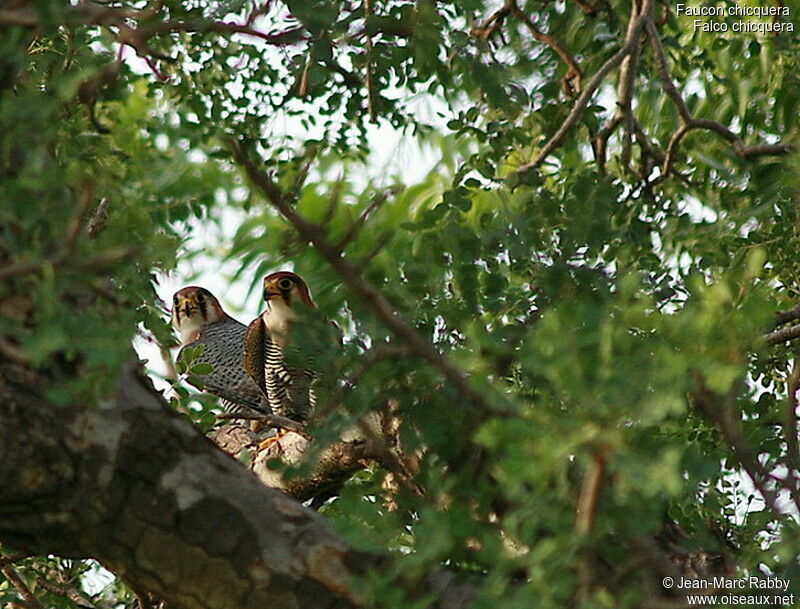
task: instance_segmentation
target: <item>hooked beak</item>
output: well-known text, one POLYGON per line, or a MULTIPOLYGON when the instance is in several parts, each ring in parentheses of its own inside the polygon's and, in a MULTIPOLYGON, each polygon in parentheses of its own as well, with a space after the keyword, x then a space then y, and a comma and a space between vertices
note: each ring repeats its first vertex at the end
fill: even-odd
POLYGON ((269 283, 264 285, 263 296, 264 301, 268 301, 275 297, 281 296, 281 292, 275 288, 274 283, 269 283))
POLYGON ((185 317, 189 318, 193 309, 192 302, 187 298, 179 301, 179 303, 176 309, 179 317, 182 313, 185 317))

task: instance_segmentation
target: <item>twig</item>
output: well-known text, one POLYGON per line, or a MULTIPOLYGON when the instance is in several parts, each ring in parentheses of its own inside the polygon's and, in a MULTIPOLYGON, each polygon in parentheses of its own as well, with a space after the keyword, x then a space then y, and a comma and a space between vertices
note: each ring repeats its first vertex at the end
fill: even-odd
POLYGON ((503 5, 479 25, 470 28, 470 35, 481 40, 488 40, 501 28, 508 16, 513 14, 527 27, 534 39, 547 45, 556 53, 567 66, 568 70, 562 80, 562 89, 567 97, 573 97, 581 88, 582 73, 577 63, 571 55, 556 38, 539 30, 525 12, 517 5, 516 0, 506 0, 503 5))
POLYGON ((770 144, 745 145, 741 137, 719 122, 711 119, 693 117, 685 101, 672 80, 665 52, 655 24, 648 16, 646 23, 646 28, 656 62, 657 71, 665 92, 675 106, 681 121, 681 125, 673 135, 670 140, 662 167, 662 175, 668 174, 679 147, 680 141, 692 129, 705 129, 716 133, 729 142, 738 156, 745 159, 759 156, 787 154, 795 149, 795 145, 786 143, 770 144))
POLYGON ((36 271, 49 265, 57 266, 65 262, 71 255, 81 229, 83 216, 90 203, 94 185, 86 185, 78 198, 77 208, 69 222, 56 254, 43 259, 14 263, 8 265, 0 269, 0 280, 4 280, 14 276, 27 274, 36 271))
POLYGON ((784 515, 778 505, 778 495, 766 486, 767 480, 776 480, 764 467, 760 462, 757 457, 749 448, 740 427, 732 402, 735 398, 735 393, 733 389, 724 398, 709 390, 705 385, 702 375, 698 373, 693 373, 694 386, 690 394, 694 405, 706 418, 716 426, 733 455, 750 478, 755 488, 761 495, 767 507, 776 515, 784 515))
MULTIPOLYGON (((631 153, 631 140, 634 129, 635 120, 631 103, 633 95, 634 85, 638 67, 641 45, 639 41, 640 35, 637 35, 637 41, 630 54, 623 59, 620 69, 618 93, 619 97, 619 111, 625 122, 625 130, 621 160, 624 167, 629 167, 631 153)), ((632 21, 629 21, 629 30, 627 35, 631 35, 632 21)))
MULTIPOLYGON (((631 138, 638 124, 634 116, 631 103, 637 71, 641 44, 637 41, 630 54, 623 59, 620 66, 619 80, 617 92, 617 109, 614 115, 598 133, 593 140, 595 157, 602 172, 605 168, 606 158, 606 151, 608 140, 620 124, 625 124, 625 135, 623 139, 622 164, 626 167, 630 164, 631 146, 631 138)), ((631 36, 636 21, 629 19, 626 37, 631 36)), ((632 14, 638 14, 638 8, 634 2, 632 14)))
POLYGON ((506 18, 511 12, 515 4, 515 0, 505 0, 503 5, 479 25, 471 28, 470 35, 481 40, 488 40, 503 24, 506 18))
POLYGON ((588 82, 585 89, 581 92, 568 116, 556 132, 541 149, 535 158, 530 162, 523 165, 516 170, 517 173, 525 173, 539 167, 544 161, 560 144, 563 139, 579 120, 589 101, 608 73, 615 68, 632 52, 634 47, 639 44, 639 35, 648 19, 653 6, 654 0, 643 0, 643 5, 639 15, 632 14, 633 25, 628 29, 628 34, 622 47, 603 64, 588 82))
MULTIPOLYGON (((373 44, 371 35, 367 35, 365 42, 366 61, 365 68, 365 78, 367 93, 367 104, 370 120, 374 125, 378 122, 375 104, 376 95, 373 77, 373 44)), ((363 8, 365 21, 369 19, 372 13, 370 0, 363 0, 363 8)))
MULTIPOLYGON (((604 476, 606 457, 601 449, 594 454, 592 462, 584 477, 581 487, 576 508, 575 533, 579 538, 586 539, 591 533, 594 527, 598 500, 604 476)), ((592 577, 591 556, 588 548, 584 547, 579 558, 577 567, 578 573, 579 601, 583 602, 588 599, 592 577)))
POLYGON ((547 45, 556 53, 567 66, 568 70, 562 80, 562 89, 565 95, 571 98, 581 90, 581 85, 582 73, 577 63, 570 53, 566 50, 556 38, 539 30, 525 12, 520 9, 515 2, 511 3, 513 14, 519 18, 527 27, 534 39, 547 45))
POLYGON ((353 374, 328 400, 322 407, 316 408, 313 417, 314 420, 319 420, 323 418, 341 403, 345 398, 366 374, 377 364, 390 359, 396 359, 407 356, 408 353, 406 349, 386 344, 381 344, 363 354, 359 357, 360 362, 360 366, 353 374))
POLYGON ((203 33, 208 32, 241 34, 257 38, 273 46, 287 46, 301 42, 306 39, 305 30, 300 27, 292 28, 278 33, 266 33, 258 31, 247 25, 223 22, 187 21, 166 21, 139 29, 141 35, 147 38, 159 34, 180 32, 195 33, 203 33))
POLYGON ((384 248, 388 244, 392 236, 392 232, 386 231, 380 234, 379 234, 375 241, 373 248, 360 258, 359 262, 362 267, 366 267, 384 248))
POLYGON ((44 609, 43 606, 21 578, 16 570, 10 565, 0 566, 0 572, 16 589, 22 598, 26 606, 30 609, 44 609))
POLYGON ((592 143, 595 159, 601 172, 605 172, 605 168, 607 159, 607 147, 609 139, 623 121, 624 117, 622 112, 619 109, 614 115, 597 133, 592 139, 592 143))
POLYGON ((350 226, 344 236, 333 246, 342 251, 353 241, 360 231, 365 225, 370 216, 382 205, 389 199, 389 196, 395 194, 395 190, 390 190, 374 197, 365 209, 361 213, 357 221, 350 226))
POLYGON ((92 238, 96 237, 105 226, 108 218, 109 200, 105 197, 103 197, 94 212, 87 226, 86 230, 89 237, 92 238))
POLYGON ((597 502, 604 475, 606 459, 605 455, 601 450, 594 454, 592 462, 583 480, 578 499, 576 510, 575 530, 578 535, 584 537, 590 534, 593 529, 596 513, 597 502))

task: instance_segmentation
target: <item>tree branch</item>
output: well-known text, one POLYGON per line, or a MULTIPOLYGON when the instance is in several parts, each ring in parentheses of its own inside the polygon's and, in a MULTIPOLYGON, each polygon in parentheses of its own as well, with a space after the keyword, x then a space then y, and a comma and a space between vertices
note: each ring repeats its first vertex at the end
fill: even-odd
POLYGON ((790 493, 796 506, 800 507, 800 488, 798 488, 798 475, 800 471, 800 450, 798 446, 797 413, 798 402, 797 393, 800 388, 800 358, 795 354, 792 370, 787 380, 787 393, 783 427, 786 444, 787 479, 790 493))
POLYGON ((268 201, 294 228, 303 239, 311 243, 317 252, 340 276, 346 285, 355 293, 392 332, 399 340, 407 345, 411 351, 434 366, 465 399, 467 404, 487 412, 495 410, 487 401, 486 397, 472 387, 465 373, 454 365, 406 321, 397 314, 390 303, 370 284, 361 277, 359 268, 345 259, 343 252, 327 241, 324 228, 308 221, 297 213, 289 200, 275 182, 250 159, 238 142, 229 139, 228 144, 236 161, 243 169, 253 184, 258 188, 268 201))
POLYGON ((518 6, 515 2, 511 2, 511 8, 513 14, 521 20, 527 27, 534 39, 545 44, 551 48, 567 66, 567 71, 562 80, 562 90, 567 97, 571 98, 581 90, 582 71, 573 57, 556 38, 539 30, 528 16, 518 6))
POLYGON ((694 386, 690 395, 694 405, 706 418, 716 426, 726 444, 731 450, 734 457, 751 480, 755 488, 762 497, 766 506, 776 515, 782 515, 783 511, 779 507, 777 493, 767 487, 767 482, 774 479, 750 449, 740 427, 740 417, 733 407, 735 393, 733 389, 725 396, 720 396, 708 389, 701 374, 693 373, 694 386))
POLYGON ((769 345, 775 345, 789 341, 800 337, 800 324, 769 332, 762 337, 765 343, 769 345))
POLYGON ((19 594, 28 609, 46 609, 31 591, 14 568, 9 563, 0 567, 0 573, 12 584, 19 594))
MULTIPOLYGON (((380 565, 380 559, 351 551, 320 516, 275 489, 266 488, 238 463, 220 451, 184 418, 170 411, 137 365, 130 365, 120 377, 116 398, 98 407, 51 405, 33 387, 17 385, 15 379, 1 377, 0 425, 0 540, 22 551, 76 557, 93 556, 111 570, 123 574, 138 589, 146 589, 167 602, 188 609, 261 609, 265 606, 331 609, 360 606, 365 599, 352 583, 352 576, 380 565)), ((474 597, 474 589, 468 599, 459 600, 444 591, 433 607, 465 607, 474 597)))
POLYGON ((767 155, 781 155, 789 153, 797 147, 793 144, 784 143, 772 144, 759 144, 752 146, 745 145, 741 137, 719 122, 711 119, 693 117, 685 101, 672 80, 665 52, 655 24, 649 16, 646 22, 646 28, 655 59, 657 72, 665 92, 675 106, 681 121, 681 125, 671 137, 662 167, 662 175, 668 175, 678 151, 680 142, 689 131, 695 129, 704 129, 716 133, 729 142, 738 156, 745 159, 767 155))
POLYGON ((784 324, 794 320, 800 318, 800 303, 791 309, 783 311, 780 311, 775 314, 774 324, 776 326, 784 324))
POLYGON ((625 41, 621 48, 605 62, 591 78, 573 106, 568 116, 556 132, 541 149, 537 155, 532 161, 517 168, 516 173, 525 173, 539 167, 544 161, 561 143, 564 138, 578 122, 590 100, 609 72, 621 64, 624 59, 633 52, 634 47, 639 44, 639 35, 648 19, 653 6, 654 0, 643 0, 641 11, 638 15, 632 13, 631 18, 633 24, 629 28, 625 41))
POLYGON ((273 414, 257 414, 235 413, 224 413, 215 415, 216 420, 245 420, 261 422, 269 426, 283 428, 294 432, 304 436, 308 437, 304 430, 304 425, 288 418, 273 414))

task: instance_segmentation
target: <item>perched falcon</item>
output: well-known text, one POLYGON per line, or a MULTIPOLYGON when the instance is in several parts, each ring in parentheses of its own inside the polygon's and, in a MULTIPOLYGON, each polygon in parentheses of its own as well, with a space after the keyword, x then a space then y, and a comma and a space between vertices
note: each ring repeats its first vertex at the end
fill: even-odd
POLYGON ((204 345, 204 350, 192 363, 207 363, 214 367, 210 373, 197 376, 203 386, 194 383, 190 377, 189 382, 208 393, 218 396, 225 412, 241 414, 270 413, 269 404, 262 392, 243 368, 244 344, 247 327, 229 316, 222 308, 216 297, 204 287, 188 286, 177 291, 173 297, 172 316, 173 326, 180 336, 182 348, 177 357, 180 362, 186 347, 204 345))
POLYGON ((248 327, 245 342, 245 370, 265 393, 274 413, 302 423, 310 417, 316 400, 314 387, 318 378, 314 371, 315 363, 326 350, 337 346, 336 339, 331 340, 332 332, 330 322, 324 320, 312 299, 305 281, 295 273, 284 271, 268 275, 263 281, 263 296, 267 308, 248 327))

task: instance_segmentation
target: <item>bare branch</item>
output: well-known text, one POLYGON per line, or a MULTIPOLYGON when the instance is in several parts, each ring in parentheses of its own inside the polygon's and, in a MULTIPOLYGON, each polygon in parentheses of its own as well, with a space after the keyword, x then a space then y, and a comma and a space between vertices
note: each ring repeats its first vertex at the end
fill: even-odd
POLYGON ((582 73, 577 63, 572 56, 556 38, 539 30, 523 10, 519 8, 515 0, 506 0, 503 5, 479 25, 471 28, 469 33, 473 37, 482 40, 489 40, 503 25, 507 17, 513 14, 527 27, 534 39, 547 45, 556 53, 567 66, 568 70, 562 80, 562 89, 567 97, 573 97, 581 88, 582 73))
POLYGON ((581 85, 582 73, 577 63, 570 53, 563 46, 556 38, 539 30, 528 16, 517 6, 516 2, 512 2, 511 7, 513 14, 519 18, 527 27, 534 39, 547 45, 556 53, 567 66, 568 70, 562 80, 562 89, 565 95, 571 98, 581 90, 581 85))
POLYGON ((0 572, 14 587, 20 595, 28 609, 44 609, 43 605, 39 601, 22 579, 18 573, 9 563, 0 567, 0 572))
POLYGON ((540 150, 536 157, 532 161, 521 166, 515 171, 518 173, 525 173, 539 167, 544 161, 561 143, 563 139, 571 130, 579 120, 592 97, 609 72, 621 64, 639 43, 639 35, 648 19, 653 6, 654 0, 643 0, 643 4, 640 14, 630 16, 634 23, 629 29, 623 46, 603 64, 587 83, 586 87, 580 94, 568 116, 556 132, 540 150))
MULTIPOLYGON (((625 133, 623 140, 622 163, 625 167, 629 166, 631 151, 631 138, 635 131, 637 122, 634 116, 631 103, 637 71, 641 45, 638 41, 639 36, 637 35, 637 43, 633 47, 631 53, 621 61, 617 94, 617 109, 614 115, 593 139, 593 145, 595 157, 602 172, 605 168, 606 158, 606 151, 608 140, 616 130, 618 126, 624 123, 625 133)), ((628 30, 625 37, 632 35, 632 30, 636 22, 632 18, 628 24, 628 30)), ((638 14, 638 9, 634 2, 632 14, 638 14)))
POLYGON ((470 31, 470 35, 481 40, 488 40, 500 29, 515 5, 515 0, 505 0, 504 4, 485 20, 480 25, 472 27, 470 31))
POLYGON ((703 415, 718 428, 724 441, 731 450, 734 457, 750 478, 754 486, 762 497, 767 507, 776 515, 783 515, 783 511, 778 507, 778 493, 767 487, 767 483, 774 480, 769 471, 762 465, 757 456, 750 449, 740 427, 740 415, 735 411, 734 402, 736 393, 734 387, 726 396, 721 396, 713 392, 706 387, 703 377, 700 373, 693 373, 694 387, 690 394, 692 402, 703 415))
POLYGON ((763 337, 764 342, 769 345, 775 345, 789 341, 800 337, 800 324, 767 333, 763 337))
POLYGON ((683 97, 673 82, 664 49, 655 24, 649 17, 646 23, 646 28, 656 62, 657 71, 665 92, 675 106, 681 121, 681 125, 673 135, 670 140, 662 167, 662 175, 666 176, 670 171, 681 140, 692 129, 704 129, 716 133, 729 142, 738 156, 745 159, 768 155, 781 155, 786 154, 796 149, 796 145, 788 143, 745 145, 741 137, 719 122, 711 119, 693 117, 683 97))

